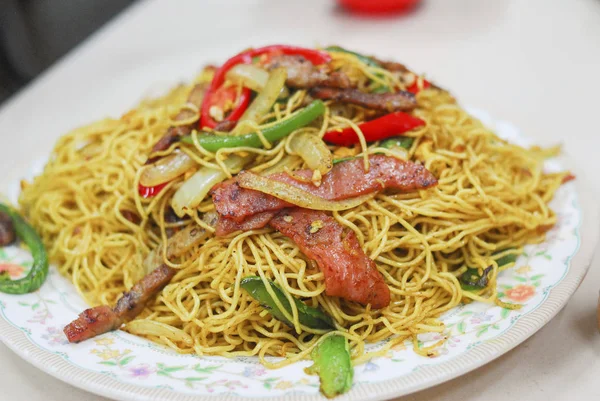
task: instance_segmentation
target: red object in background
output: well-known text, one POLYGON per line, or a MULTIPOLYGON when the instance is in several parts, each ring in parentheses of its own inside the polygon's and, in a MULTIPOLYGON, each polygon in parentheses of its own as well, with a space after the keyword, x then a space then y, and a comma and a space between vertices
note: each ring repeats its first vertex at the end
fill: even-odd
MULTIPOLYGON (((412 92, 410 93, 417 94, 420 90, 417 82, 415 79, 415 81, 411 86, 407 88, 407 91, 412 92)), ((431 83, 425 79, 423 80, 422 89, 427 89, 431 87, 431 83)))
POLYGON ((138 191, 140 195, 144 198, 149 198, 154 196, 160 192, 168 183, 163 183, 156 186, 151 187, 147 187, 140 184, 138 186, 138 191))
POLYGON ((422 0, 338 0, 338 3, 345 8, 356 13, 377 14, 400 13, 398 12, 407 11, 415 6, 422 0))

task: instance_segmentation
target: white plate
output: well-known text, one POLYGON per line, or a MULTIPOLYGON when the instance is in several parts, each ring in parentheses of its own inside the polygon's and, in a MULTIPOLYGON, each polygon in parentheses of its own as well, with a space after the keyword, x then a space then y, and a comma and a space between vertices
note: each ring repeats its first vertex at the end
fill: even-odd
MULTIPOLYGON (((230 359, 179 355, 165 348, 123 332, 114 332, 77 345, 68 344, 61 328, 86 307, 70 283, 52 269, 48 281, 37 293, 19 296, 0 294, 0 339, 18 354, 39 368, 64 381, 97 394, 125 400, 214 400, 216 394, 226 399, 316 400, 324 398, 318 393, 318 379, 302 372, 309 362, 298 363, 279 370, 267 371, 253 358, 230 359)), ((375 400, 398 396, 431 386, 465 373, 494 359, 521 343, 548 322, 565 304, 583 278, 589 266, 597 234, 597 215, 591 199, 585 197, 585 192, 576 192, 579 179, 561 187, 551 205, 558 215, 558 224, 549 232, 546 243, 528 247, 514 268, 500 274, 499 284, 504 300, 521 303, 525 305, 520 311, 508 311, 495 306, 476 303, 458 307, 443 316, 450 338, 434 358, 419 357, 412 349, 412 345, 393 350, 386 356, 356 367, 355 383, 351 392, 338 400, 375 400)), ((495 121, 484 111, 470 111, 503 137, 520 144, 528 143, 510 123, 495 121)), ((26 265, 30 257, 27 252, 17 247, 0 250, 0 264, 26 265)), ((6 159, 10 153, 10 144, 2 145, 0 156, 6 159)), ((436 335, 423 335, 420 339, 425 343, 439 340, 436 335)), ((546 168, 553 170, 562 168, 558 161, 550 161, 546 168)), ((17 197, 13 187, 11 198, 17 197)))

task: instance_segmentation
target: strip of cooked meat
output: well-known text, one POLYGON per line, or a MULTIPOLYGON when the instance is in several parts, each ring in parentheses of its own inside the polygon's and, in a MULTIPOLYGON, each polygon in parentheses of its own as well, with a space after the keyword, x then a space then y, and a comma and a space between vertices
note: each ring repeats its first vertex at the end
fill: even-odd
MULTIPOLYGON (((182 136, 189 135, 192 131, 195 124, 194 123, 170 127, 165 134, 152 148, 152 152, 156 152, 166 150, 182 136)), ((188 96, 187 102, 195 106, 200 110, 208 85, 205 83, 195 85, 188 96)), ((187 120, 199 114, 189 109, 183 109, 175 116, 174 120, 177 121, 187 120)))
POLYGON ((277 213, 277 211, 269 211, 267 212, 257 213, 241 222, 237 222, 234 220, 222 217, 219 217, 216 228, 215 233, 216 236, 224 236, 236 231, 247 231, 255 229, 259 229, 265 227, 269 222, 277 213))
POLYGON ((175 270, 163 264, 147 275, 134 285, 130 291, 124 293, 117 303, 114 309, 104 305, 88 309, 81 313, 76 320, 65 326, 64 331, 70 343, 76 343, 119 328, 124 323, 133 319, 142 311, 149 299, 156 295, 160 290, 165 287, 175 274, 175 270))
POLYGON ((16 240, 16 236, 13 225, 12 220, 6 213, 0 212, 0 246, 5 246, 10 244, 16 240))
POLYGON ((382 67, 388 71, 405 73, 410 72, 412 73, 405 65, 397 62, 391 61, 380 60, 380 59, 373 57, 369 57, 372 59, 382 67))
POLYGON ((316 67, 304 57, 299 55, 279 55, 271 58, 266 65, 266 69, 270 70, 281 67, 287 68, 287 76, 286 85, 293 88, 305 89, 317 86, 328 86, 342 88, 347 88, 351 87, 351 82, 347 75, 340 72, 327 73, 316 67))
POLYGON ((417 105, 416 98, 412 93, 405 91, 401 91, 394 93, 366 93, 356 89, 343 89, 319 86, 311 89, 310 93, 312 97, 320 99, 329 100, 345 103, 350 103, 370 109, 379 110, 388 112, 403 111, 408 111, 414 109, 417 105))
POLYGON ((388 305, 390 301, 390 291, 374 262, 363 251, 354 232, 350 230, 346 230, 334 219, 325 212, 299 208, 291 208, 283 210, 270 221, 269 225, 294 241, 303 253, 309 258, 316 261, 325 278, 326 295, 339 297, 365 305, 371 304, 372 308, 379 309, 388 305))
MULTIPOLYGON (((404 191, 411 191, 428 188, 437 184, 437 180, 424 166, 410 161, 406 161, 383 155, 373 155, 369 157, 370 165, 369 171, 365 173, 363 159, 355 159, 334 165, 333 169, 322 177, 321 185, 317 187, 310 180, 313 174, 312 170, 303 170, 294 172, 295 178, 286 173, 276 173, 269 176, 270 179, 287 183, 312 194, 328 200, 342 200, 379 191, 388 188, 404 191)), ((292 205, 282 200, 261 192, 240 187, 238 181, 240 175, 253 173, 247 172, 242 172, 237 177, 216 185, 211 189, 211 193, 215 207, 221 218, 226 218, 238 223, 242 223, 249 217, 260 213, 279 210, 292 205)))

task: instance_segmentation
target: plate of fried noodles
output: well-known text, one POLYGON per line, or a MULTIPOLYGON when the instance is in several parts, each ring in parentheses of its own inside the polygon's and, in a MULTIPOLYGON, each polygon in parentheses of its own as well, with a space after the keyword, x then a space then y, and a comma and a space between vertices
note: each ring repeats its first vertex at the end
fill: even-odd
MULTIPOLYGON (((585 275, 593 246, 595 213, 581 188, 581 176, 568 169, 558 147, 536 147, 510 123, 498 121, 482 110, 464 108, 444 86, 400 63, 340 47, 306 48, 284 44, 245 49, 219 64, 206 66, 187 83, 175 86, 159 97, 145 99, 122 115, 93 122, 62 135, 46 159, 32 165, 12 194, 6 185, 0 207, 0 339, 39 368, 83 389, 119 399, 156 400, 262 399, 311 400, 336 397, 348 400, 382 399, 406 394, 466 373, 515 347, 544 325, 562 308, 585 275)), ((3 158, 10 161, 10 144, 2 145, 3 158)))

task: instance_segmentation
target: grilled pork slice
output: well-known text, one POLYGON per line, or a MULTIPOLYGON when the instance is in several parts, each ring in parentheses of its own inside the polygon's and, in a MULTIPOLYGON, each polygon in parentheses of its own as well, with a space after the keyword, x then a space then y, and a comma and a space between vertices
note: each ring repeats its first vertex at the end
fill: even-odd
POLYGON ((350 230, 346 230, 334 219, 325 212, 299 208, 290 208, 283 210, 269 222, 269 225, 294 241, 303 253, 309 258, 315 261, 325 277, 326 295, 339 297, 365 305, 370 304, 372 308, 378 309, 387 306, 390 302, 390 291, 374 262, 363 251, 354 232, 350 230))
MULTIPOLYGON (((324 175, 320 186, 314 186, 310 180, 313 174, 311 170, 294 171, 295 177, 285 173, 277 173, 270 175, 269 179, 289 184, 315 195, 328 200, 341 200, 356 197, 389 188, 405 192, 428 188, 437 184, 436 178, 422 165, 383 155, 373 155, 369 157, 370 165, 369 171, 365 173, 363 159, 356 159, 336 164, 330 172, 324 175)), ((211 191, 212 196, 215 207, 220 216, 218 226, 222 227, 217 235, 228 232, 225 227, 234 227, 230 222, 222 223, 220 219, 225 218, 237 223, 244 223, 248 218, 264 212, 273 212, 293 205, 273 196, 254 190, 242 188, 238 183, 239 176, 252 173, 242 172, 237 177, 214 186, 211 191)))
POLYGON ((357 89, 344 89, 320 86, 313 88, 310 92, 311 96, 318 99, 331 100, 343 103, 349 103, 364 107, 368 109, 378 110, 387 112, 406 111, 414 109, 417 105, 416 98, 412 93, 405 91, 401 91, 394 93, 369 93, 363 92, 357 89))
POLYGON ((128 291, 123 294, 114 309, 104 305, 88 309, 81 313, 78 318, 69 324, 64 328, 64 332, 70 343, 76 343, 119 328, 122 324, 134 319, 143 309, 149 300, 157 294, 160 290, 166 286, 175 274, 175 270, 163 264, 145 276, 128 291))
POLYGON ((286 85, 291 88, 306 89, 318 86, 328 86, 340 88, 347 88, 351 87, 351 82, 347 75, 340 72, 334 72, 328 73, 314 66, 312 63, 302 56, 296 55, 279 55, 271 58, 265 67, 269 70, 282 67, 287 69, 287 76, 286 85))

